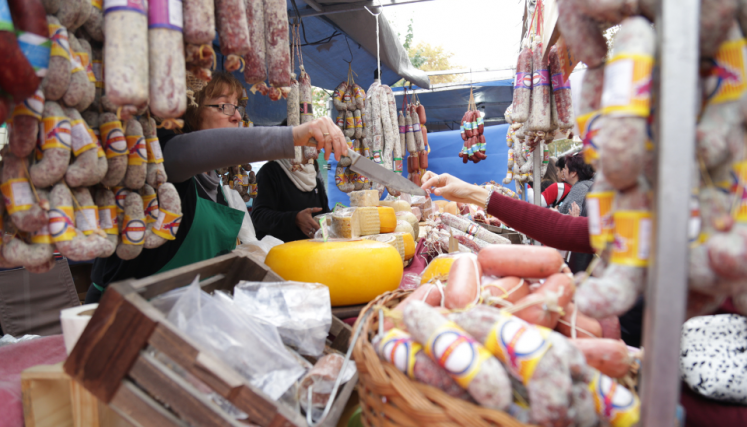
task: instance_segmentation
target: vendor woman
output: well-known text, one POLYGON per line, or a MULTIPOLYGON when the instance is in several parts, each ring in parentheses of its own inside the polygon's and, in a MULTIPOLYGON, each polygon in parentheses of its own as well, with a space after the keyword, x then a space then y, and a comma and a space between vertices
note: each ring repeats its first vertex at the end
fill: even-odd
POLYGON ((225 254, 234 249, 245 212, 230 208, 225 199, 219 177, 215 170, 229 166, 267 160, 289 159, 294 157, 294 146, 303 146, 314 136, 320 149, 324 149, 326 159, 333 152, 337 159, 346 154, 348 146, 340 129, 327 117, 293 127, 263 127, 239 128, 241 113, 237 105, 243 88, 240 82, 230 74, 215 73, 209 83, 195 93, 196 106, 189 106, 185 115, 185 133, 180 135, 159 136, 164 156, 164 165, 169 181, 174 184, 181 198, 183 217, 175 239, 155 249, 146 249, 134 260, 124 261, 113 255, 108 258, 95 260, 92 272, 92 284, 86 296, 86 303, 98 302, 104 290, 110 283, 129 278, 141 278, 225 254))

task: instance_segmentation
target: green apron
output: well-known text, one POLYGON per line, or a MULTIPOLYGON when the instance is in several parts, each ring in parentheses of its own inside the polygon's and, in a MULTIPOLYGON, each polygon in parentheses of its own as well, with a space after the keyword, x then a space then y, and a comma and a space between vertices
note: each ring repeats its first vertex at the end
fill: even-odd
MULTIPOLYGON (((239 232, 244 218, 245 212, 202 198, 196 194, 197 201, 194 218, 189 231, 181 246, 171 260, 155 274, 171 270, 176 268, 222 255, 235 249, 239 232)), ((220 190, 227 201, 222 185, 219 185, 220 190)), ((194 183, 197 192, 196 183, 194 183)))

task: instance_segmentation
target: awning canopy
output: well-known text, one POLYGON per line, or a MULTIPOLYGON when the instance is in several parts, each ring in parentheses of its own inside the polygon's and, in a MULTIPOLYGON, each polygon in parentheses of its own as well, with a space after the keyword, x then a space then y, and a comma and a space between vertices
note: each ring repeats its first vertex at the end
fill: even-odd
MULTIPOLYGON (((461 120, 467 109, 470 96, 470 89, 472 89, 478 110, 483 111, 485 115, 484 119, 487 126, 505 123, 504 115, 505 111, 512 102, 513 94, 513 79, 507 79, 476 83, 451 83, 433 86, 429 91, 413 85, 413 91, 407 90, 408 97, 414 92, 426 109, 427 121, 426 125, 429 131, 438 131, 459 129, 461 120)), ((393 88, 399 107, 405 92, 405 88, 393 88)))
MULTIPOLYGON (((347 80, 348 72, 348 61, 352 61, 351 65, 356 83, 366 89, 371 85, 376 67, 376 18, 364 9, 354 11, 321 16, 303 17, 303 13, 314 10, 301 0, 295 0, 303 25, 301 32, 302 51, 304 68, 310 76, 312 85, 333 91, 341 81, 347 80)), ((382 79, 385 84, 391 85, 404 78, 422 87, 431 87, 426 73, 417 69, 410 62, 407 53, 399 41, 396 32, 383 14, 379 18, 379 31, 382 79)), ((285 100, 273 102, 266 97, 258 94, 250 97, 247 109, 250 118, 256 125, 263 126, 277 125, 287 117, 287 106, 285 100)), ((217 70, 223 70, 223 57, 220 53, 219 39, 217 35, 214 43, 217 56, 217 70)), ((287 0, 289 19, 292 23, 296 16, 296 12, 291 0, 287 0)), ((320 4, 340 4, 339 0, 314 2, 320 4)), ((243 82, 243 75, 236 71, 235 75, 243 82)), ((296 74, 300 73, 299 64, 296 59, 296 74)), ((375 13, 380 8, 369 8, 375 13)))

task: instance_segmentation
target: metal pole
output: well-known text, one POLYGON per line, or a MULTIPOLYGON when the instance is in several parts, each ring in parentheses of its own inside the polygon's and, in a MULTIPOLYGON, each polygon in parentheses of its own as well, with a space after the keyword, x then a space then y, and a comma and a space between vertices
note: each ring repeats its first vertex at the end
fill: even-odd
POLYGON ((675 427, 676 418, 675 413, 680 391, 679 363, 681 328, 685 316, 688 270, 688 228, 690 189, 695 137, 695 119, 697 112, 698 31, 699 25, 699 0, 662 0, 658 8, 656 21, 659 62, 656 146, 658 167, 655 188, 654 230, 644 317, 644 357, 641 388, 641 425, 645 427, 675 427))

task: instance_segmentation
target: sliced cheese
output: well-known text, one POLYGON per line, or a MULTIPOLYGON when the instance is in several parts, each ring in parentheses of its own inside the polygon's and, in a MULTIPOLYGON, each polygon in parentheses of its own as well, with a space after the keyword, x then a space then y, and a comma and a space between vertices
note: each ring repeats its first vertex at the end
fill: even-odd
POLYGON ((404 240, 403 235, 407 235, 407 233, 391 233, 389 234, 381 234, 363 237, 363 239, 376 241, 390 245, 396 249, 404 262, 405 258, 405 244, 404 240))
POLYGON ((361 191, 354 191, 349 193, 350 201, 352 207, 377 207, 379 202, 379 195, 377 190, 363 190, 361 191))
POLYGON ((356 239, 360 237, 361 224, 360 221, 360 216, 356 208, 347 208, 345 209, 341 209, 332 214, 332 233, 337 237, 349 239, 356 239))
POLYGON ((359 218, 359 235, 362 236, 379 234, 381 225, 378 208, 376 207, 360 207, 355 209, 359 218))
POLYGON ((402 238, 404 259, 405 261, 409 260, 413 258, 415 254, 415 245, 414 241, 409 233, 405 232, 396 232, 392 234, 396 236, 402 238))

